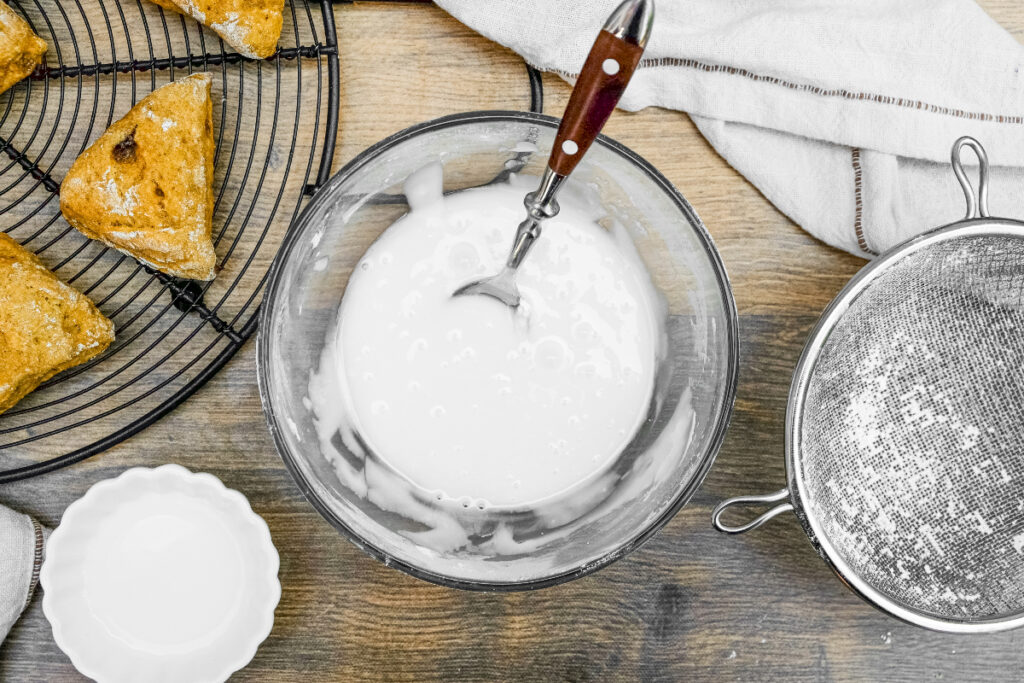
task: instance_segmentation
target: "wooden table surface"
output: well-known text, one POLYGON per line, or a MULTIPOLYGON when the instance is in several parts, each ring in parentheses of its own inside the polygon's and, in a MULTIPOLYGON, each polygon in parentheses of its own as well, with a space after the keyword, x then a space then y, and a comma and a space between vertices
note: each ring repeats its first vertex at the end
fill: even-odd
MULTIPOLYGON (((280 554, 283 591, 273 631, 250 665, 234 676, 239 681, 462 680, 1018 680, 1024 676, 1024 636, 1020 631, 978 638, 935 634, 897 622, 852 596, 818 557, 790 514, 745 537, 726 537, 711 530, 710 509, 725 496, 775 490, 784 483, 783 422, 789 379, 805 338, 821 310, 864 262, 820 244, 793 225, 712 150, 683 113, 652 109, 615 115, 606 131, 650 160, 678 186, 708 226, 729 270, 741 319, 742 359, 738 396, 729 435, 703 488, 661 532, 635 553, 592 576, 554 588, 519 594, 480 594, 455 591, 421 582, 370 559, 345 540, 305 502, 277 455, 265 427, 257 392, 253 341, 199 393, 155 426, 104 454, 75 467, 32 481, 0 488, 0 501, 56 525, 63 509, 94 483, 132 466, 173 462, 212 473, 244 493, 269 525, 280 554)), ((495 108, 526 109, 529 101, 523 63, 516 55, 481 38, 431 5, 369 2, 336 5, 343 83, 337 162, 339 166, 369 144, 408 125, 455 111, 495 108)), ((0 681, 80 681, 81 677, 55 645, 37 598, 0 650, 0 681)), ((1024 36, 1024 6, 1017 0, 982 0, 981 5, 1018 37, 1024 36)), ((563 81, 545 75, 546 112, 559 115, 569 90, 563 81)))

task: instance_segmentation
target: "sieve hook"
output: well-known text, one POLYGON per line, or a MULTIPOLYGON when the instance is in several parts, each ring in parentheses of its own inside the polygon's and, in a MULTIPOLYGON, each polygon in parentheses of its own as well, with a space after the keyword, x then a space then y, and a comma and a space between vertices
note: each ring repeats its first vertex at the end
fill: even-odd
POLYGON ((772 494, 741 496, 731 498, 723 501, 717 505, 712 514, 712 523, 718 531, 730 534, 740 534, 757 528, 772 518, 780 514, 794 509, 792 504, 789 500, 789 491, 785 488, 772 494), (722 514, 731 506, 749 506, 776 503, 780 501, 787 501, 771 508, 752 521, 739 526, 729 526, 721 521, 722 514))
POLYGON ((966 219, 985 218, 990 217, 988 201, 989 161, 985 150, 978 140, 969 136, 963 136, 955 142, 952 149, 951 158, 953 170, 965 194, 967 205, 966 219), (979 163, 979 187, 976 193, 963 167, 962 154, 964 147, 970 147, 978 157, 979 163))

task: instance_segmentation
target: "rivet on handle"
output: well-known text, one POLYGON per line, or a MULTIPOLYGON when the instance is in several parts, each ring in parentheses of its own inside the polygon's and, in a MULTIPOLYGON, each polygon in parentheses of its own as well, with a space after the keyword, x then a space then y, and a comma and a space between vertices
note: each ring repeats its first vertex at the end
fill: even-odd
POLYGON ((784 512, 793 510, 793 506, 789 499, 789 489, 783 489, 772 494, 762 495, 741 496, 728 499, 717 505, 712 514, 712 523, 717 530, 724 533, 733 534, 743 533, 757 528, 772 518, 784 512), (761 505, 769 503, 776 503, 783 500, 787 501, 771 508, 752 521, 739 526, 730 526, 721 521, 721 517, 728 508, 734 506, 746 506, 761 505))
POLYGON ((953 170, 965 194, 967 205, 966 219, 971 219, 990 216, 988 202, 989 160, 986 152, 980 142, 972 137, 965 136, 958 139, 953 146, 951 156, 953 170), (979 163, 979 188, 977 194, 968 178, 963 166, 962 153, 964 147, 970 147, 978 157, 979 163))

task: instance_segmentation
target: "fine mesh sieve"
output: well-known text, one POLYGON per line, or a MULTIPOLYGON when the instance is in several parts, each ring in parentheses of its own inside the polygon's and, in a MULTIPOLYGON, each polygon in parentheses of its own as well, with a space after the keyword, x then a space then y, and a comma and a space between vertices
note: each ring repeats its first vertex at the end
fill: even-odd
POLYGON ((750 530, 782 512, 793 508, 819 552, 857 593, 880 608, 911 623, 943 631, 978 632, 1001 630, 1024 624, 1024 340, 1024 223, 987 216, 987 157, 978 142, 963 137, 953 147, 953 166, 968 198, 968 218, 900 245, 863 269, 830 305, 807 344, 795 374, 787 412, 787 489, 770 495, 732 498, 717 507, 712 518, 717 529, 733 534, 750 530), (720 517, 730 505, 785 501, 744 526, 728 526, 720 517), (977 197, 966 178, 959 155, 968 146, 979 156, 981 180, 977 197))

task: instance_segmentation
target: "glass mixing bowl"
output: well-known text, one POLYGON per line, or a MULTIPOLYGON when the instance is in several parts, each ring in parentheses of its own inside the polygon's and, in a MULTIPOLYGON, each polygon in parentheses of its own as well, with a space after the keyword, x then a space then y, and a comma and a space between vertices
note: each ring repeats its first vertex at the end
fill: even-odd
POLYGON ((706 229, 678 191, 646 161, 607 137, 598 138, 567 184, 597 202, 607 214, 601 224, 616 224, 631 238, 666 306, 664 348, 647 417, 627 447, 597 479, 529 509, 441 507, 432 495, 388 490, 379 459, 341 436, 317 434, 317 404, 310 400, 310 380, 316 373, 352 269, 377 236, 408 210, 402 184, 411 173, 439 160, 443 166, 445 193, 503 180, 512 172, 540 176, 559 122, 548 116, 515 112, 476 112, 446 117, 409 128, 373 146, 351 161, 318 193, 291 228, 270 273, 263 306, 258 347, 259 382, 264 409, 280 455, 307 498, 324 517, 366 552, 421 579, 459 588, 510 590, 547 586, 587 574, 629 553, 664 525, 698 489, 722 442, 734 400, 738 362, 737 314, 726 274, 706 229))

